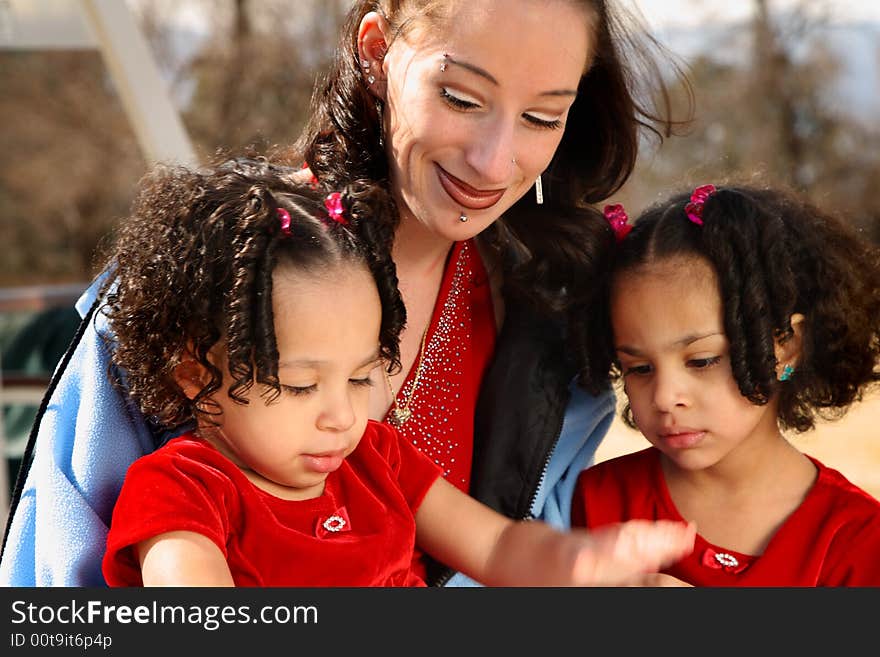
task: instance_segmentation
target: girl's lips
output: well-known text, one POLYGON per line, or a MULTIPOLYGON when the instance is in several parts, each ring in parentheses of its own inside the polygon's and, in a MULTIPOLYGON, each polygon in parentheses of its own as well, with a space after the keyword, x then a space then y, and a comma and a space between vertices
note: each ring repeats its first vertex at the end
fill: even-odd
POLYGON ((705 431, 684 431, 680 432, 661 434, 660 439, 669 447, 675 449, 686 449, 694 447, 700 443, 705 436, 705 431))
POLYGON ((439 181, 450 198, 465 209, 476 210, 486 209, 497 203, 505 193, 506 189, 484 190, 476 189, 445 171, 442 167, 436 165, 439 181))
POLYGON ((316 472, 323 473, 331 473, 338 469, 343 463, 345 456, 343 451, 312 455, 304 453, 303 458, 308 468, 316 472))

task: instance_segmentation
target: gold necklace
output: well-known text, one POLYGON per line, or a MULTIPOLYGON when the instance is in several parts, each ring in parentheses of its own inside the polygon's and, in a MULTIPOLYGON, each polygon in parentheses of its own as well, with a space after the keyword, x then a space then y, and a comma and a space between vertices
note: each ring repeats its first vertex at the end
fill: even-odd
POLYGON ((426 338, 428 331, 428 327, 426 327, 421 340, 418 362, 412 386, 402 406, 397 403, 397 396, 393 388, 390 377, 387 371, 383 366, 382 370, 387 386, 392 399, 392 417, 395 424, 399 426, 404 424, 412 415, 412 411, 410 405, 419 382, 422 371, 425 353, 426 338))

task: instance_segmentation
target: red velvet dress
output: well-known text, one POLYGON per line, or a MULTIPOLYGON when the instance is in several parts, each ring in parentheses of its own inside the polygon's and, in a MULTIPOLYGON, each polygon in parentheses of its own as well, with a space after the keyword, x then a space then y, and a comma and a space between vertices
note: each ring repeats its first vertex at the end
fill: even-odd
POLYGON ((403 436, 440 466, 446 480, 467 493, 469 487, 473 448, 474 420, 477 399, 484 375, 495 349, 496 329, 489 280, 480 256, 473 240, 454 243, 449 256, 426 337, 424 359, 418 384, 414 392, 412 388, 419 361, 418 356, 397 395, 397 403, 404 406, 408 400, 412 416, 401 424, 393 420, 393 406, 384 420, 397 427, 403 436))
MULTIPOLYGON (((850 482, 839 472, 810 457, 818 469, 818 477, 802 503, 779 528, 761 556, 747 555, 712 544, 698 535, 693 553, 664 571, 696 586, 724 587, 729 586, 767 587, 788 586, 880 586, 880 502, 850 482)), ((631 519, 660 519, 683 520, 672 501, 661 468, 659 451, 653 447, 600 463, 582 472, 577 483, 572 509, 572 525, 592 528, 631 519)))
POLYGON ((139 586, 143 584, 132 545, 167 531, 184 530, 200 533, 214 541, 227 559, 236 586, 347 587, 376 586, 424 586, 424 582, 411 568, 415 537, 414 514, 427 491, 440 475, 440 470, 385 424, 370 421, 358 447, 328 479, 321 497, 299 501, 282 500, 255 487, 236 466, 210 444, 191 435, 176 438, 152 454, 140 458, 130 468, 114 511, 103 563, 103 574, 110 586, 139 586))

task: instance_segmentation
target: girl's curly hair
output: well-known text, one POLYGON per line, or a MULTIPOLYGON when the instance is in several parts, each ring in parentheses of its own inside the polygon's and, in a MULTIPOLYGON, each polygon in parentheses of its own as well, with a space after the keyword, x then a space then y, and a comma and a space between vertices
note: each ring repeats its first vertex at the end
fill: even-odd
MULTIPOLYGON (((701 226, 687 219, 685 209, 690 197, 686 192, 647 210, 634 224, 634 228, 616 249, 613 272, 602 286, 606 291, 595 322, 604 322, 603 339, 594 346, 596 357, 609 366, 615 379, 622 373, 614 363, 613 333, 610 324, 610 287, 614 277, 648 264, 676 257, 695 257, 705 259, 717 275, 723 306, 725 334, 729 340, 732 371, 743 396, 759 406, 778 393, 780 427, 800 432, 814 428, 816 417, 832 419, 842 416, 880 377, 880 249, 840 220, 785 191, 739 186, 718 188, 704 203, 701 226), (805 316, 802 352, 795 373, 785 384, 777 381, 774 340, 786 341, 793 335, 790 319, 795 312, 805 316)), ((623 418, 633 427, 629 406, 623 418)), ((608 243, 614 241, 609 227, 608 243)))
POLYGON ((309 184, 297 182, 296 170, 273 165, 263 158, 239 159, 196 170, 173 166, 159 166, 142 180, 129 218, 120 226, 107 267, 114 273, 105 285, 103 312, 108 318, 112 334, 108 337, 115 380, 123 385, 144 414, 167 428, 217 411, 209 396, 222 388, 222 372, 208 358, 209 351, 223 338, 232 380, 228 395, 236 401, 247 404, 246 393, 256 382, 268 404, 280 394, 272 301, 272 274, 279 264, 309 271, 345 262, 362 263, 373 273, 382 306, 380 353, 392 369, 400 366, 398 337, 407 317, 397 286, 396 268, 390 256, 387 222, 372 220, 391 211, 389 196, 375 186, 349 186, 340 193, 348 225, 331 220, 324 205, 324 194, 309 184), (190 400, 174 379, 175 368, 187 358, 194 358, 211 376, 196 398, 190 400), (286 210, 291 218, 289 235, 282 230, 278 209, 286 210))

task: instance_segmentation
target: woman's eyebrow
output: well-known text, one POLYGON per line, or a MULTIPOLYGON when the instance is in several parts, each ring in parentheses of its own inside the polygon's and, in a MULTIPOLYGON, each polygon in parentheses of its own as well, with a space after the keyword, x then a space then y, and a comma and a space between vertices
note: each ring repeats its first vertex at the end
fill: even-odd
MULTIPOLYGON (((456 65, 484 78, 493 84, 499 86, 497 79, 484 69, 468 62, 458 60, 448 55, 443 60, 449 63, 456 65)), ((538 95, 545 96, 576 96, 578 91, 567 89, 543 91, 538 95)))

